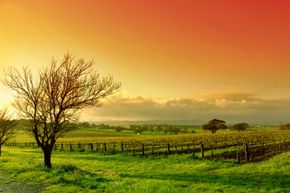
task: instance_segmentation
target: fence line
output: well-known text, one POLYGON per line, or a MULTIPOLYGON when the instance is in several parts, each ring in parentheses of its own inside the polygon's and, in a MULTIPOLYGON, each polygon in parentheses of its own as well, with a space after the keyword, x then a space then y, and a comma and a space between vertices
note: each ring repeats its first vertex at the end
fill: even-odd
MULTIPOLYGON (((122 142, 118 143, 114 142, 110 143, 57 143, 54 147, 54 151, 86 151, 106 153, 121 153, 134 156, 143 156, 143 157, 164 155, 166 156, 174 154, 191 154, 206 159, 234 159, 237 163, 254 161, 258 161, 268 156, 275 155, 282 152, 290 150, 290 141, 283 141, 281 142, 275 142, 255 144, 246 143, 218 144, 204 144, 206 143, 197 144, 193 142, 189 143, 188 142, 180 143, 152 143, 148 144, 144 143, 126 143, 122 142)), ((14 142, 12 143, 6 143, 5 146, 22 147, 26 147, 37 148, 37 144, 33 142, 18 143, 14 142)))

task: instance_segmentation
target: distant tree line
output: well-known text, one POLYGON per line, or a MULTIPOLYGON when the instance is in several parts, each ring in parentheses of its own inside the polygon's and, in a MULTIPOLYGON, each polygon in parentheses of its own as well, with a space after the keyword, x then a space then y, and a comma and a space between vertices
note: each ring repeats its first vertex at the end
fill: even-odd
POLYGON ((213 133, 215 133, 219 130, 224 129, 229 129, 237 131, 244 131, 248 129, 249 128, 249 124, 247 123, 238 123, 231 126, 227 126, 225 121, 223 120, 215 119, 213 119, 209 121, 204 125, 202 127, 203 130, 210 131, 213 133))
POLYGON ((281 130, 290 130, 290 123, 286 123, 288 124, 282 124, 280 127, 281 130))
MULTIPOLYGON (((184 133, 182 134, 191 133, 196 133, 195 129, 200 128, 199 126, 193 125, 180 125, 158 124, 143 124, 137 125, 139 124, 133 124, 126 127, 127 126, 116 126, 105 124, 98 124, 86 122, 81 122, 79 123, 67 123, 67 127, 70 127, 71 130, 76 129, 90 129, 94 128, 104 130, 115 130, 116 132, 129 131, 133 132, 137 134, 141 134, 144 132, 155 132, 167 134, 177 134, 184 133)), ((209 121, 206 124, 201 127, 204 130, 209 131, 213 133, 215 133, 219 130, 226 129, 238 131, 244 131, 248 129, 249 128, 249 124, 244 122, 235 124, 230 126, 226 125, 226 122, 222 120, 217 119, 213 119, 209 121)), ((289 125, 288 124, 290 130, 290 123, 289 125)), ((282 127, 285 128, 286 126, 282 127)))
POLYGON ((87 122, 83 122, 85 123, 80 123, 75 125, 75 128, 94 128, 104 130, 115 130, 116 132, 127 131, 133 132, 137 134, 141 134, 144 132, 155 132, 167 134, 171 134, 188 133, 195 133, 195 130, 192 128, 198 128, 198 126, 182 125, 178 125, 158 124, 146 124, 140 125, 134 124, 127 126, 116 126, 105 124, 91 124, 87 122))

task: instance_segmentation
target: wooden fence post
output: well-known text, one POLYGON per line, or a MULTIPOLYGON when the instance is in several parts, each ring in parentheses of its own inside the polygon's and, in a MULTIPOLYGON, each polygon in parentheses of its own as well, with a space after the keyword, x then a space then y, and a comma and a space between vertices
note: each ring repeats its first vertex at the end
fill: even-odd
POLYGON ((195 144, 193 139, 192 144, 192 156, 195 156, 195 144))
POLYGON ((240 158, 239 151, 236 152, 236 157, 237 163, 240 163, 240 158))
POLYGON ((91 151, 93 151, 93 144, 91 142, 90 145, 91 151))
POLYGON ((74 151, 73 150, 72 144, 69 144, 70 148, 70 151, 74 151))
POLYGON ((168 143, 167 145, 168 155, 172 154, 171 153, 170 148, 170 144, 168 143))
POLYGON ((79 149, 81 149, 81 143, 78 144, 79 149))
POLYGON ((113 144, 113 152, 115 152, 116 145, 115 141, 113 144))
POLYGON ((248 163, 249 159, 249 149, 248 144, 245 144, 245 161, 247 161, 248 163))
POLYGON ((195 144, 193 142, 192 149, 193 147, 192 152, 192 156, 195 156, 195 144))
POLYGON ((225 150, 226 148, 225 155, 226 160, 230 159, 229 158, 229 154, 227 146, 227 144, 224 145, 225 150))
POLYGON ((204 158, 204 144, 202 142, 201 146, 201 150, 202 158, 204 158))
POLYGON ((121 146, 121 151, 124 152, 124 145, 122 141, 121 146))
POLYGON ((104 151, 107 152, 107 145, 108 144, 104 143, 104 151))
POLYGON ((146 145, 142 144, 142 156, 145 156, 145 146, 146 145))

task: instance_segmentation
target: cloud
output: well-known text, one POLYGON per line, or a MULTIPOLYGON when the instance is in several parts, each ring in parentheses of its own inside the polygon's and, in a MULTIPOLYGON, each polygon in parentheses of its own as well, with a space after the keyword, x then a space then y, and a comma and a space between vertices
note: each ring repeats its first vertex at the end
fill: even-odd
POLYGON ((152 98, 136 97, 126 97, 116 96, 111 98, 104 103, 103 107, 99 108, 86 109, 83 114, 83 119, 90 121, 113 120, 206 120, 213 118, 218 118, 226 120, 229 122, 237 122, 242 121, 260 123, 278 123, 281 121, 285 122, 290 121, 290 99, 264 99, 251 93, 236 92, 234 93, 214 93, 203 95, 193 98, 181 98, 162 100, 157 100, 152 98))

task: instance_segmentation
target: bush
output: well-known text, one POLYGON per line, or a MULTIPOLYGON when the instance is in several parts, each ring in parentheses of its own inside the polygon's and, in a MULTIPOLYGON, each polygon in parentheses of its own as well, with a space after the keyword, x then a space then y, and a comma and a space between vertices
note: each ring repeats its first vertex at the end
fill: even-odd
POLYGON ((249 124, 247 123, 239 123, 232 126, 233 131, 234 130, 239 131, 245 131, 248 127, 249 129, 249 124))
POLYGON ((120 132, 126 129, 126 128, 119 126, 114 126, 116 127, 112 127, 114 128, 116 132, 120 132))

